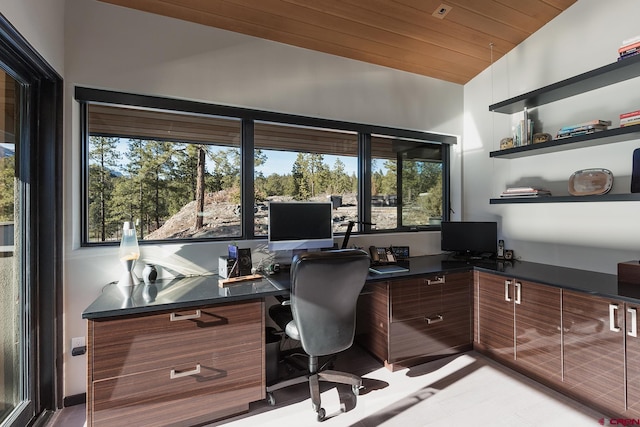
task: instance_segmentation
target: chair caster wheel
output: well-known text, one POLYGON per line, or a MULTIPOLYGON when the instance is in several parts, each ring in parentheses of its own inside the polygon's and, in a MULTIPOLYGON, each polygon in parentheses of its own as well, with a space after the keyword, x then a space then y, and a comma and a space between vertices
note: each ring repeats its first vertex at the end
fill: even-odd
POLYGON ((266 400, 269 406, 274 406, 276 405, 276 401, 274 396, 273 393, 267 393, 266 398, 266 400))
POLYGON ((325 420, 326 414, 324 408, 319 408, 319 409, 317 412, 317 421, 321 422, 325 420))

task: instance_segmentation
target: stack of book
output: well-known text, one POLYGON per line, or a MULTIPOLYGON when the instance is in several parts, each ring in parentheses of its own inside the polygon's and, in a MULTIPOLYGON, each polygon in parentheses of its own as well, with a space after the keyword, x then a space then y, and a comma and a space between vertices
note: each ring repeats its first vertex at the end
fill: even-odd
POLYGON ((630 126, 638 124, 640 124, 640 110, 636 110, 636 111, 620 114, 620 127, 630 126))
POLYGON ((527 119, 525 120, 520 120, 515 128, 514 137, 514 146, 521 146, 528 145, 532 143, 533 129, 533 123, 531 119, 527 119))
POLYGON ((622 44, 618 50, 619 55, 618 60, 619 61, 638 54, 640 53, 640 35, 623 41, 622 44))
POLYGON ((503 191, 500 196, 501 198, 520 197, 532 197, 551 196, 551 192, 548 190, 535 187, 510 187, 503 191))
POLYGON ((596 119, 590 121, 574 125, 564 127, 559 130, 557 134, 556 139, 560 139, 570 137, 586 134, 589 134, 604 130, 606 130, 611 124, 611 120, 602 120, 596 119))

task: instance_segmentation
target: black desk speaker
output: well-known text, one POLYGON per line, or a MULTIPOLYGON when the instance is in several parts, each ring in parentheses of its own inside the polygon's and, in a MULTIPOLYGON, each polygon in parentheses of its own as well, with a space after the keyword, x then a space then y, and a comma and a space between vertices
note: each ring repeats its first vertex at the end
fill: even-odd
POLYGON ((251 270, 252 268, 252 264, 251 249, 247 248, 239 248, 238 251, 238 271, 240 276, 247 276, 252 274, 251 270))
POLYGON ((631 193, 640 193, 640 148, 634 150, 633 155, 632 169, 631 182, 631 193))

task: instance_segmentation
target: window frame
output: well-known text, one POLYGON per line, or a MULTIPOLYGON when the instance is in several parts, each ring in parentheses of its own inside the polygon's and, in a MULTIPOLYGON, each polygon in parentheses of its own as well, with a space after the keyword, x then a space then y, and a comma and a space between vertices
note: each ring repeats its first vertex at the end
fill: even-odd
MULTIPOLYGON (((150 108, 185 113, 203 114, 241 119, 241 201, 243 206, 254 206, 254 125, 256 121, 330 129, 358 133, 358 209, 360 221, 365 223, 357 234, 393 233, 411 231, 440 230, 439 225, 410 226, 401 226, 400 218, 396 229, 375 230, 371 228, 371 172, 370 168, 371 152, 370 142, 372 135, 385 135, 395 138, 412 140, 442 146, 443 202, 443 220, 448 220, 450 209, 450 145, 456 144, 457 137, 449 135, 375 125, 349 122, 228 106, 156 96, 128 93, 76 86, 74 98, 79 104, 80 117, 81 169, 81 246, 114 246, 119 242, 89 242, 88 237, 88 157, 89 143, 88 120, 88 104, 93 103, 110 104, 116 106, 150 108)), ((241 209, 241 240, 262 240, 263 236, 254 236, 254 217, 252 209, 241 209)), ((139 241, 143 244, 162 244, 171 243, 228 241, 230 239, 224 238, 199 238, 176 240, 171 239, 139 241)))

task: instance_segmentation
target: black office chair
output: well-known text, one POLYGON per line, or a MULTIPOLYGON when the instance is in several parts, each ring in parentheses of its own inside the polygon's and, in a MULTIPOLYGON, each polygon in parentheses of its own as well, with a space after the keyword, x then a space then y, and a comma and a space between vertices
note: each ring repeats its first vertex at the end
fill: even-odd
POLYGON ((317 413, 317 421, 323 421, 326 414, 321 406, 319 380, 351 385, 354 396, 358 395, 362 380, 358 375, 318 368, 318 358, 340 352, 352 346, 355 333, 357 299, 365 283, 370 263, 368 252, 355 249, 330 250, 329 251, 305 253, 294 257, 291 267, 291 287, 290 306, 277 305, 270 308, 270 316, 290 338, 300 341, 303 349, 308 356, 308 372, 303 376, 282 381, 266 388, 268 403, 275 405, 274 391, 296 384, 308 381, 313 408, 317 413))

